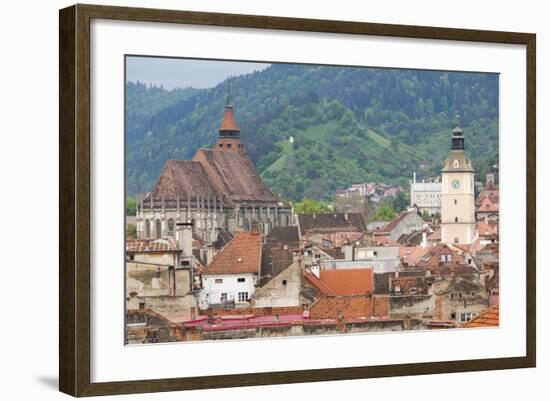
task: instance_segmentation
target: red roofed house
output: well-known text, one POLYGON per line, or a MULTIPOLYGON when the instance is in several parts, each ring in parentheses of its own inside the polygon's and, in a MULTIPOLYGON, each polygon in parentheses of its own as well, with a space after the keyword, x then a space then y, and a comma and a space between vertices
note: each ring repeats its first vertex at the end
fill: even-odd
POLYGON ((389 316, 389 297, 373 297, 373 270, 369 268, 358 268, 356 269, 339 269, 335 270, 323 269, 313 272, 306 272, 305 276, 307 284, 315 288, 320 296, 309 308, 309 317, 313 319, 349 319, 378 317, 384 318, 389 316))
POLYGON ((207 243, 215 242, 218 238, 219 229, 225 230, 232 234, 238 231, 249 230, 253 222, 258 222, 261 233, 266 234, 274 227, 291 225, 292 211, 290 205, 284 203, 263 183, 245 149, 240 139, 240 129, 237 125, 233 108, 228 98, 217 141, 211 149, 199 149, 191 160, 167 160, 156 182, 150 192, 137 195, 137 238, 162 238, 168 236, 174 236, 177 223, 193 222, 194 234, 207 243))
POLYGON ((211 263, 206 268, 202 276, 203 289, 199 296, 199 304, 202 309, 214 306, 248 306, 250 298, 254 292, 259 279, 262 257, 262 235, 254 225, 251 231, 243 232, 236 232, 232 240, 216 255, 211 263))
POLYGON ((478 196, 476 200, 476 216, 477 220, 498 220, 499 216, 499 191, 494 183, 494 179, 492 174, 488 174, 485 190, 481 192, 478 196))

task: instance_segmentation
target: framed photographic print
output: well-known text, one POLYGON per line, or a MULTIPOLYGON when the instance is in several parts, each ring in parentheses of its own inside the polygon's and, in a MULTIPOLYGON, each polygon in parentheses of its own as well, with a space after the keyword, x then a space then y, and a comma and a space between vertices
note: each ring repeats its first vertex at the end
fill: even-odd
POLYGON ((536 361, 535 264, 535 38, 534 34, 85 5, 76 5, 60 11, 60 391, 76 396, 131 393, 533 367, 536 361))

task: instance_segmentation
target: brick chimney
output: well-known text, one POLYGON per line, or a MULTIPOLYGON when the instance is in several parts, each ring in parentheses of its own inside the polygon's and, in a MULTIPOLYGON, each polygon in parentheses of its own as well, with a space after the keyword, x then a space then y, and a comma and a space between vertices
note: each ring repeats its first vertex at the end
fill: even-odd
POLYGON ((186 223, 177 223, 177 238, 178 248, 181 249, 183 256, 188 257, 192 256, 192 244, 193 224, 191 221, 186 223))

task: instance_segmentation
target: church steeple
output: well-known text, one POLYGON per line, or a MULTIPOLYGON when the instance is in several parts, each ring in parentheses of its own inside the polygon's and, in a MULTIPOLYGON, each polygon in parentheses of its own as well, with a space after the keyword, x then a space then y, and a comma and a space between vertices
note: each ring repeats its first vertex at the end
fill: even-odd
POLYGON ((456 127, 453 129, 452 134, 452 147, 451 145, 452 150, 464 150, 464 137, 463 132, 460 126, 460 116, 458 111, 457 110, 456 119, 456 127))
POLYGON ((214 148, 217 150, 230 151, 244 151, 244 145, 240 141, 240 130, 235 119, 233 107, 231 103, 230 82, 228 82, 226 100, 223 119, 219 129, 219 138, 214 148))

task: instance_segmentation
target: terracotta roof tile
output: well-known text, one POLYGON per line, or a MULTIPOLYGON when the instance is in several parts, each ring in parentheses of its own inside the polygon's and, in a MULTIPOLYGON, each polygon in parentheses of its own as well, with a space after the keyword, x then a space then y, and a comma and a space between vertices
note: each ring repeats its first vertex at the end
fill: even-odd
POLYGON ((399 251, 400 251, 400 257, 402 261, 407 263, 410 266, 415 266, 418 261, 419 261, 429 248, 415 247, 401 247, 399 251))
POLYGON ((370 293, 373 291, 373 272, 371 268, 362 268, 358 269, 338 269, 332 270, 320 269, 320 280, 337 295, 360 295, 370 293))
POLYGON ((178 250, 176 243, 172 237, 169 237, 161 239, 128 239, 126 242, 126 251, 135 253, 156 252, 177 252, 178 250))
POLYGON ((463 325, 463 327, 471 328, 474 327, 494 327, 499 326, 499 305, 497 304, 473 319, 463 325))
POLYGON ((208 275, 223 274, 256 273, 258 275, 261 264, 261 260, 262 238, 261 234, 254 232, 237 232, 229 243, 215 256, 213 260, 206 268, 204 274, 208 275))
POLYGON ((234 117, 233 107, 230 105, 226 105, 224 112, 224 115, 219 131, 229 131, 236 132, 240 131, 240 130, 236 122, 235 115, 234 117))

